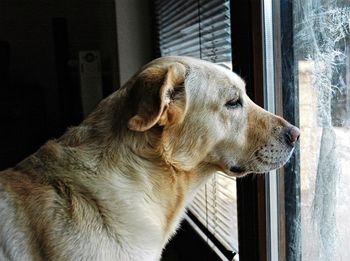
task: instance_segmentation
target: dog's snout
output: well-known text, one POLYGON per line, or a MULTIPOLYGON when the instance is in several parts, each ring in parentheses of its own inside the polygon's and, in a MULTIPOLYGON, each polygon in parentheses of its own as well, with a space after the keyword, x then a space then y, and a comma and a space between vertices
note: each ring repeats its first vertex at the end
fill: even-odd
POLYGON ((290 144, 292 146, 296 145, 295 144, 299 139, 300 135, 300 131, 297 127, 293 126, 289 127, 288 127, 285 132, 285 138, 288 144, 290 144))

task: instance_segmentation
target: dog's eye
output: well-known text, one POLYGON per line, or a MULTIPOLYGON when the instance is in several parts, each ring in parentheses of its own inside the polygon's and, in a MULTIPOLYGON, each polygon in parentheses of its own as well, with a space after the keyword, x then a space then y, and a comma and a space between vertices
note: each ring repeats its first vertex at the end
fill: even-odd
POLYGON ((240 107, 242 105, 240 100, 238 96, 237 98, 230 100, 225 104, 226 107, 230 109, 234 109, 240 107))

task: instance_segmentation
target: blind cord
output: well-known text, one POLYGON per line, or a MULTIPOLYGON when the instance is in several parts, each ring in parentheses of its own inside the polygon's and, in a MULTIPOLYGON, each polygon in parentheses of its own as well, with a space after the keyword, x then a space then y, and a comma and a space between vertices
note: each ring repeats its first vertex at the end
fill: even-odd
POLYGON ((198 13, 198 24, 199 30, 198 28, 199 38, 199 49, 200 59, 202 59, 202 44, 201 40, 202 36, 201 19, 201 13, 200 4, 200 0, 197 0, 197 5, 198 9, 197 7, 198 13))

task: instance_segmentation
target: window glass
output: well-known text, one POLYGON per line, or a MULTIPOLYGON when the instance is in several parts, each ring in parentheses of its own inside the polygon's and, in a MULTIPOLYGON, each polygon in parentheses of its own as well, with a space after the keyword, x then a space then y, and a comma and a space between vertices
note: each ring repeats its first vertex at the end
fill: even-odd
POLYGON ((301 231, 300 238, 292 243, 301 245, 301 247, 295 247, 295 261, 299 256, 303 260, 350 260, 350 143, 350 60, 349 56, 350 36, 350 1, 310 0, 293 0, 294 40, 295 87, 298 91, 299 101, 299 119, 301 132, 300 145, 300 185, 300 203, 301 218, 294 226, 299 226, 301 231))

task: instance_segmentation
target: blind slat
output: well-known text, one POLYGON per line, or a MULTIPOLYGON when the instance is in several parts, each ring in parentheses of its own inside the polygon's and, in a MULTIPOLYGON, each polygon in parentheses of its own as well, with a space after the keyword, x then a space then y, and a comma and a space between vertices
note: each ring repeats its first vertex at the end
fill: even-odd
POLYGON ((189 33, 189 32, 194 31, 200 32, 204 30, 209 27, 213 24, 218 22, 221 23, 225 24, 224 20, 225 22, 226 20, 226 24, 229 23, 229 12, 221 12, 219 13, 214 15, 207 18, 200 16, 198 18, 197 14, 193 13, 186 16, 182 18, 182 20, 186 20, 186 24, 179 21, 173 24, 171 24, 167 27, 162 27, 159 32, 160 32, 162 36, 160 37, 166 37, 177 31, 181 31, 189 33))
POLYGON ((223 230, 222 228, 215 225, 213 223, 212 219, 208 218, 207 217, 204 213, 204 216, 201 212, 201 214, 195 212, 194 210, 193 213, 204 225, 205 223, 208 229, 227 249, 231 249, 237 247, 232 243, 235 241, 232 234, 225 232, 228 230, 223 230))
POLYGON ((185 53, 188 53, 201 51, 202 57, 202 58, 207 56, 224 55, 229 54, 230 49, 226 47, 225 43, 224 43, 220 46, 221 45, 217 46, 204 45, 204 51, 203 49, 203 45, 197 44, 199 45, 183 46, 165 49, 161 52, 165 54, 165 55, 169 54, 170 55, 181 55, 185 53))
POLYGON ((199 218, 205 219, 207 224, 205 225, 210 225, 213 227, 210 229, 214 229, 214 225, 215 227, 219 227, 223 232, 224 230, 224 236, 230 237, 230 235, 228 231, 230 230, 231 226, 228 225, 228 222, 224 222, 218 217, 215 214, 211 213, 204 212, 204 214, 201 210, 202 207, 196 204, 194 204, 192 209, 199 215, 199 218))
POLYGON ((217 174, 215 178, 211 179, 204 188, 200 189, 193 202, 189 208, 193 213, 208 229, 221 243, 230 249, 237 249, 238 245, 235 235, 237 235, 237 222, 236 218, 232 219, 232 217, 236 217, 236 197, 234 193, 227 193, 227 189, 231 188, 235 191, 235 180, 217 174), (219 197, 221 195, 225 195, 224 199, 219 197), (216 206, 212 206, 215 200, 216 206), (232 213, 230 214, 230 209, 232 213))
MULTIPOLYGON (((179 13, 185 15, 188 11, 188 6, 192 5, 196 5, 195 0, 180 0, 178 1, 175 0, 171 1, 166 1, 168 5, 160 6, 157 9, 158 5, 156 3, 156 12, 162 15, 160 15, 156 17, 160 20, 165 21, 174 17, 179 13)), ((164 1, 160 1, 158 2, 162 2, 164 1)))
POLYGON ((208 210, 213 214, 217 213, 218 216, 221 221, 222 219, 225 223, 226 222, 231 220, 228 210, 227 212, 224 206, 213 205, 215 204, 207 202, 205 200, 197 198, 197 199, 192 202, 195 204, 201 207, 206 211, 208 210), (216 211, 219 210, 221 211, 216 211))
MULTIPOLYGON (((205 216, 208 216, 210 221, 217 223, 217 226, 220 226, 224 231, 230 230, 231 226, 229 224, 228 220, 223 220, 219 212, 213 212, 210 209, 203 213, 202 211, 202 217, 204 213, 205 216)), ((193 208, 197 208, 198 210, 203 208, 204 207, 197 203, 199 202, 194 202, 193 207, 193 208)))
POLYGON ((184 30, 175 32, 168 37, 163 35, 160 39, 160 43, 164 49, 170 46, 176 45, 180 43, 185 43, 196 40, 206 41, 204 40, 219 41, 223 38, 230 38, 230 31, 229 22, 225 23, 219 22, 221 23, 215 23, 211 25, 211 26, 207 28, 202 30, 200 36, 198 31, 198 24, 196 25, 197 27, 193 32, 185 32, 184 30))
MULTIPOLYGON (((225 8, 229 10, 228 3, 222 5, 222 0, 206 1, 208 2, 204 4, 202 0, 199 4, 198 0, 188 0, 190 1, 179 0, 177 4, 172 6, 173 7, 166 9, 168 10, 163 11, 161 16, 158 16, 158 21, 162 21, 163 28, 165 28, 170 24, 172 24, 180 18, 186 17, 190 14, 195 14, 196 16, 201 15, 201 16, 207 12, 212 10, 216 11, 220 8, 225 8), (200 4, 200 6, 197 5, 200 4)), ((184 24, 183 19, 181 24, 184 24)))
POLYGON ((220 205, 220 204, 224 205, 229 201, 234 201, 236 200, 234 196, 232 194, 224 192, 224 194, 221 190, 219 186, 218 188, 216 183, 215 188, 210 188, 207 186, 206 190, 205 190, 198 192, 194 200, 195 200, 199 197, 201 199, 206 200, 206 199, 210 200, 214 200, 214 199, 218 200, 217 204, 220 205), (205 192, 208 192, 206 195, 205 192), (215 196, 212 195, 216 194, 215 195, 215 196))

